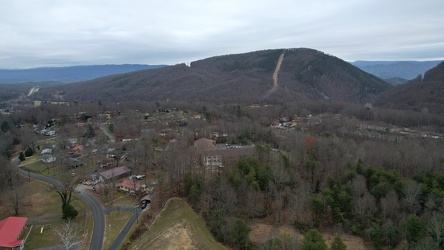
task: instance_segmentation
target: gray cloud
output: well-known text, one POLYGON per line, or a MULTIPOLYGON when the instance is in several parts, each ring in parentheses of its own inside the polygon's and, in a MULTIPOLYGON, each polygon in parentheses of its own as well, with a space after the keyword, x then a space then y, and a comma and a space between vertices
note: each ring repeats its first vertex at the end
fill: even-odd
POLYGON ((86 0, 67 0, 63 1, 41 0, 3 0, 0 12, 0 68, 20 68, 90 64, 118 64, 127 63, 172 64, 191 61, 211 56, 275 48, 307 47, 317 49, 347 60, 419 60, 444 59, 444 24, 442 0, 409 1, 355 0, 332 1, 328 0, 299 1, 281 0, 246 0, 242 1, 232 0, 155 1, 133 0, 129 1, 107 0, 90 1, 86 0))

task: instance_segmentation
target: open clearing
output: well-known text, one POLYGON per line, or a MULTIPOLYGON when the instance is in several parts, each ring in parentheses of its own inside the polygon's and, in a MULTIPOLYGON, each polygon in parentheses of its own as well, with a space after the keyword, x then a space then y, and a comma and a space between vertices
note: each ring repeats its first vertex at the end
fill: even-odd
MULTIPOLYGON (((262 223, 256 223, 250 226, 251 231, 250 232, 249 237, 252 242, 256 244, 262 244, 275 238, 279 238, 283 239, 289 237, 297 239, 302 243, 303 236, 290 226, 286 226, 274 227, 270 225, 262 223)), ((343 241, 347 245, 347 249, 360 250, 367 250, 374 249, 373 247, 366 245, 363 239, 356 236, 341 233, 339 235, 343 241)), ((328 233, 323 233, 324 238, 326 241, 328 246, 331 246, 331 244, 335 235, 328 233)))
POLYGON ((222 245, 215 241, 211 234, 207 228, 203 219, 193 211, 191 207, 183 200, 179 198, 172 198, 167 203, 164 208, 149 227, 148 231, 143 234, 140 238, 130 245, 128 249, 167 249, 171 250, 176 249, 227 249, 222 245))
MULTIPOLYGON (((57 231, 64 222, 61 218, 61 201, 59 196, 55 191, 51 191, 49 186, 37 181, 28 182, 28 178, 23 178, 24 183, 20 189, 23 194, 23 203, 19 210, 19 216, 28 218, 27 225, 33 225, 30 235, 25 244, 26 249, 32 249, 60 245, 60 240, 57 231), (40 231, 43 226, 43 232, 40 231)), ((80 212, 74 221, 77 225, 79 236, 83 235, 85 239, 89 239, 93 227, 91 217, 89 212, 89 206, 75 196, 73 196, 71 204, 80 212), (86 222, 85 221, 86 214, 88 214, 86 222)), ((10 216, 14 216, 14 212, 8 202, 4 202, 0 204, 0 220, 10 216)), ((0 194, 0 201, 8 201, 8 198, 12 191, 8 191, 0 194)))

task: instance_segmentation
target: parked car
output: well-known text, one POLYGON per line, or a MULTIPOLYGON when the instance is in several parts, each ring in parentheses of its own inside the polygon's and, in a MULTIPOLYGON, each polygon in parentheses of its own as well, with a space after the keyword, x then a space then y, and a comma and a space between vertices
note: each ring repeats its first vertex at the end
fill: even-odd
POLYGON ((138 180, 143 180, 145 176, 146 175, 138 175, 134 177, 138 180))

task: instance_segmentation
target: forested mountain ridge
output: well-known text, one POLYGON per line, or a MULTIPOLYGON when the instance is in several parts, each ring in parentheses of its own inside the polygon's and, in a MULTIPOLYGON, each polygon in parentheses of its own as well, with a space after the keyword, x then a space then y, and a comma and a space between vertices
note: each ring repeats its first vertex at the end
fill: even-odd
POLYGON ((262 101, 278 101, 283 102, 298 99, 327 99, 336 101, 355 102, 365 102, 372 99, 375 95, 391 87, 388 83, 374 76, 363 71, 340 59, 315 50, 302 48, 304 49, 284 49, 266 50, 233 55, 217 56, 193 62, 188 66, 184 64, 105 77, 88 81, 69 84, 40 90, 35 98, 45 100, 88 101, 108 101, 141 100, 147 101, 186 100, 209 101, 217 103, 248 103, 262 101), (284 55, 279 72, 275 72, 278 61, 282 54, 284 55), (273 75, 277 75, 277 81, 274 85, 273 75), (271 94, 267 94, 273 87, 275 91, 271 94))
POLYGON ((423 75, 426 71, 434 67, 440 63, 440 61, 356 61, 351 64, 367 72, 383 79, 400 78, 407 80, 413 79, 419 75, 423 75))
POLYGON ((435 67, 425 73, 423 79, 418 78, 410 81, 405 84, 397 86, 385 92, 378 96, 375 102, 376 105, 390 108, 419 111, 422 112, 444 113, 444 61, 435 67))
POLYGON ((113 74, 120 74, 139 70, 159 68, 165 65, 153 65, 131 64, 124 64, 122 65, 90 65, 80 66, 58 67, 49 67, 25 69, 0 69, 0 83, 12 83, 35 82, 49 81, 66 82, 72 82, 88 80, 113 74))

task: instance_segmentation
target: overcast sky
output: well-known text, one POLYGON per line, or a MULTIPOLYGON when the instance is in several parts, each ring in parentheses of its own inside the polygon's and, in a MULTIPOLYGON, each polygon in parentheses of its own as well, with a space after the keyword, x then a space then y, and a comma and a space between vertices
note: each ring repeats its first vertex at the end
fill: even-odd
POLYGON ((438 0, 282 0, 160 0, 156 1, 144 0, 0 0, 0 68, 25 68, 49 66, 138 63, 143 64, 173 64, 192 61, 213 56, 279 48, 313 48, 349 61, 360 60, 444 60, 444 0, 438 0))

